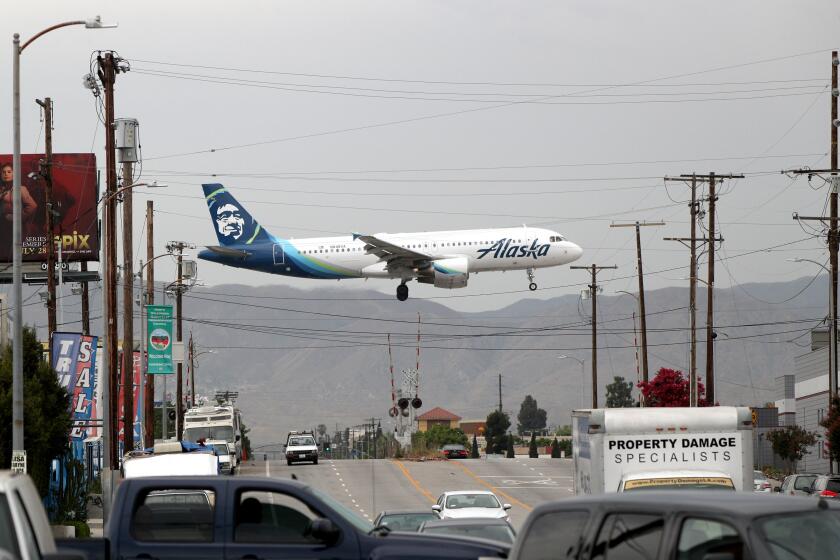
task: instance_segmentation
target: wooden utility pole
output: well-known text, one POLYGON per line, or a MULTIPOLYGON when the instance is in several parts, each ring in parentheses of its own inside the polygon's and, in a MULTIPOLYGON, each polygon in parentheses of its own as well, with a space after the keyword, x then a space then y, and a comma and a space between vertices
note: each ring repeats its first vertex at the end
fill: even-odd
MULTIPOLYGON (((184 245, 180 243, 177 247, 178 252, 177 263, 176 309, 176 341, 182 344, 182 305, 183 283, 183 253, 184 245)), ((179 440, 182 438, 183 430, 184 406, 183 397, 183 359, 177 363, 176 386, 176 408, 177 430, 176 435, 179 440)))
POLYGON ((640 323, 642 354, 642 379, 646 384, 649 380, 646 323, 645 293, 644 288, 644 277, 642 263, 642 256, 640 230, 641 227, 650 226, 664 226, 665 222, 637 222, 630 224, 611 224, 611 227, 635 227, 637 255, 637 263, 639 294, 638 298, 640 319, 640 323))
MULTIPOLYGON (((103 345, 105 372, 103 379, 103 394, 107 395, 107 417, 103 423, 108 433, 107 449, 105 453, 108 460, 103 466, 106 470, 112 470, 119 465, 117 372, 118 372, 118 346, 116 276, 116 200, 117 182, 114 125, 114 84, 118 71, 113 53, 107 52, 98 56, 98 74, 104 90, 105 108, 106 164, 106 190, 104 208, 104 269, 103 287, 104 297, 103 316, 105 341, 103 345)), ((111 500, 109 494, 105 500, 111 500)))
POLYGON ((714 403, 714 376, 713 341, 714 337, 713 324, 714 247, 714 242, 723 242, 722 238, 714 236, 715 228, 715 205, 717 198, 714 190, 718 179, 744 178, 742 174, 718 174, 713 172, 705 175, 693 173, 683 174, 678 177, 665 177, 664 181, 677 181, 690 184, 691 198, 689 205, 691 217, 691 235, 687 238, 665 238, 665 240, 676 241, 687 244, 690 250, 690 286, 689 301, 691 345, 690 352, 690 371, 689 375, 690 389, 690 406, 697 406, 699 399, 697 379, 696 297, 697 267, 696 242, 701 241, 709 244, 709 277, 706 282, 708 291, 707 328, 706 398, 710 402, 714 403), (710 233, 708 238, 697 238, 697 224, 699 213, 699 203, 697 199, 697 182, 710 184, 709 209, 709 229, 710 233))
MULTIPOLYGON (((89 287, 87 282, 82 282, 81 304, 82 320, 82 330, 84 335, 90 335, 89 287)), ((81 261, 81 271, 87 271, 88 269, 87 261, 81 261)))
MULTIPOLYGON (((815 175, 830 184, 830 216, 800 216, 794 212, 793 220, 828 222, 829 227, 827 237, 830 259, 829 334, 828 384, 829 410, 833 404, 833 397, 837 395, 838 387, 837 373, 838 355, 837 321, 838 255, 838 247, 840 240, 840 232, 838 232, 838 190, 840 190, 840 170, 838 166, 838 129, 840 125, 838 118, 838 68, 840 64, 837 51, 832 51, 831 59, 830 134, 830 169, 801 169, 781 172, 786 174, 799 175, 807 175, 809 182, 815 175)), ((834 461, 829 460, 829 473, 834 473, 834 461)))
MULTIPOLYGON (((147 234, 146 291, 145 297, 141 294, 141 304, 150 305, 154 304, 154 262, 153 231, 153 200, 147 200, 146 209, 146 226, 147 234)), ((144 406, 145 438, 144 447, 151 447, 154 443, 154 375, 146 374, 145 379, 144 406)), ((143 357, 144 363, 147 363, 147 357, 143 357)))
POLYGON ((499 402, 498 409, 500 413, 503 411, 502 400, 502 376, 500 373, 498 376, 498 386, 499 402))
POLYGON ((190 384, 190 394, 189 403, 190 409, 196 405, 195 393, 196 395, 195 382, 195 376, 194 372, 195 368, 195 363, 194 344, 191 330, 188 344, 190 376, 189 382, 190 384))
POLYGON ((44 116, 45 142, 45 157, 41 162, 40 174, 44 182, 45 202, 45 218, 47 262, 47 283, 48 299, 47 303, 48 317, 48 338, 49 355, 52 356, 52 336, 56 329, 56 297, 55 274, 55 256, 54 227, 52 169, 52 100, 48 97, 42 101, 36 99, 36 103, 43 108, 44 116))
POLYGON ((598 266, 594 264, 588 266, 572 266, 571 269, 591 270, 591 283, 589 286, 589 291, 592 302, 592 318, 591 322, 592 326, 592 371, 591 375, 592 379, 592 408, 598 408, 597 369, 597 293, 598 289, 597 282, 597 272, 606 269, 617 269, 617 266, 598 266))
POLYGON ((122 234, 123 240, 123 335, 123 360, 122 369, 124 452, 134 450, 134 344, 133 321, 134 317, 133 272, 133 240, 132 199, 133 167, 131 162, 123 162, 123 169, 122 214, 123 224, 122 234))

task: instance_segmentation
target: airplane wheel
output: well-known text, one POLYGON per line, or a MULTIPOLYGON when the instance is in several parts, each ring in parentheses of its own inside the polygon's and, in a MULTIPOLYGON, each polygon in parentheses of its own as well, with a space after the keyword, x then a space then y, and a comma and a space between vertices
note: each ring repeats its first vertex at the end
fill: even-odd
POLYGON ((529 288, 532 292, 533 291, 537 290, 537 284, 533 282, 529 284, 529 288))
POLYGON ((408 286, 404 284, 400 284, 397 288, 396 293, 397 299, 400 301, 404 301, 408 299, 409 291, 408 286))

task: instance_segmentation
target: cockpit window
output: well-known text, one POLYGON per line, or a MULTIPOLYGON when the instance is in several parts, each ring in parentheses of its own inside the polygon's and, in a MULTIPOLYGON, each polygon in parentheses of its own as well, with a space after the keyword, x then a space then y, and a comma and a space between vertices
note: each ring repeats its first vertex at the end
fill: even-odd
POLYGON ((550 236, 550 242, 559 242, 564 241, 564 238, 563 237, 558 235, 559 236, 550 236))

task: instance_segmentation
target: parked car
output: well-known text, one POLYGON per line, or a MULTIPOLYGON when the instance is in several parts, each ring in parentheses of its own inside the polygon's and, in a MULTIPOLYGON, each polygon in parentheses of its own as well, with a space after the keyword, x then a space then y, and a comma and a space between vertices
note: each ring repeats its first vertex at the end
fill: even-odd
POLYGON ((756 470, 754 472, 754 492, 772 492, 772 485, 770 481, 766 475, 762 471, 756 470))
POLYGON ((810 494, 813 496, 817 496, 827 498, 836 498, 840 497, 840 475, 819 475, 814 480, 810 489, 810 494))
POLYGON ((511 547, 504 543, 450 536, 434 536, 374 529, 371 524, 325 493, 293 480, 259 477, 183 476, 125 479, 118 486, 103 538, 62 540, 59 546, 86 554, 89 560, 155 558, 161 560, 218 560, 237 559, 328 558, 338 560, 372 558, 385 560, 404 558, 476 559, 480 557, 505 558, 511 547))
POLYGON ((453 519, 426 521, 419 528, 419 533, 438 535, 452 535, 493 540, 509 544, 514 542, 516 533, 507 521, 500 519, 492 519, 482 518, 474 519, 467 518, 463 519, 453 519))
POLYGON ((811 487, 818 474, 812 474, 802 473, 787 476, 782 483, 780 487, 776 488, 775 491, 788 495, 807 496, 811 494, 811 487))
POLYGON ((467 449, 462 445, 458 444, 448 444, 444 445, 441 451, 444 457, 448 459, 465 458, 469 458, 469 453, 467 449))
POLYGON ((438 513, 441 519, 460 518, 491 518, 508 519, 507 511, 511 508, 511 504, 502 504, 496 495, 489 491, 454 491, 443 493, 438 499, 436 504, 432 506, 432 510, 438 513))
POLYGON ((232 453, 227 441, 221 440, 213 440, 205 442, 205 446, 213 448, 218 461, 220 474, 231 475, 235 474, 235 453, 232 453))
POLYGON ((785 496, 781 497, 746 492, 652 491, 638 494, 631 493, 605 494, 561 500, 540 505, 530 513, 518 534, 509 558, 513 560, 543 560, 561 558, 611 558, 701 560, 840 560, 840 504, 832 500, 785 496))
POLYGON ((434 512, 433 513, 426 509, 422 510, 391 510, 380 512, 374 521, 374 527, 386 527, 392 531, 405 531, 416 532, 425 521, 434 520, 438 520, 439 516, 434 512))

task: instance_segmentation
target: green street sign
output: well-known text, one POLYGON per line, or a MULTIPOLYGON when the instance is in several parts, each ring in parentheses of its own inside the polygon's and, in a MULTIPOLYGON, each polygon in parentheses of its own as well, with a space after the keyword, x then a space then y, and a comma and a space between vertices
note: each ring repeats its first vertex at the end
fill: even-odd
POLYGON ((173 315, 172 305, 147 305, 147 328, 148 338, 147 342, 148 356, 148 374, 169 374, 174 373, 174 369, 172 353, 173 337, 172 319, 173 315))

